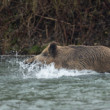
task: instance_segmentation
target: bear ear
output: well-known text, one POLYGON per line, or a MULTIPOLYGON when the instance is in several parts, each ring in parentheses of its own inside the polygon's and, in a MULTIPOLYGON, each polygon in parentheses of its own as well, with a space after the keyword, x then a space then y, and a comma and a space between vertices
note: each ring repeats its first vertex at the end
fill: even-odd
POLYGON ((51 42, 53 43, 50 43, 49 47, 48 51, 49 49, 49 54, 53 57, 55 57, 57 54, 57 43, 55 42, 51 42))

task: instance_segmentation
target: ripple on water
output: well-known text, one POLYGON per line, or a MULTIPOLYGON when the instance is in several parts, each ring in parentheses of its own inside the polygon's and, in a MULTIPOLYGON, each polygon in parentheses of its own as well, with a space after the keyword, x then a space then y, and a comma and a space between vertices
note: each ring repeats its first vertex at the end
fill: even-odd
POLYGON ((0 62, 0 110, 25 110, 23 109, 32 110, 49 110, 53 109, 64 110, 72 110, 70 109, 79 110, 91 110, 95 109, 100 110, 109 110, 110 106, 110 74, 108 73, 102 74, 92 71, 85 70, 81 71, 75 70, 59 69, 59 70, 54 68, 54 63, 53 63, 49 65, 45 65, 40 68, 38 67, 39 63, 36 64, 34 63, 30 65, 25 64, 21 61, 24 59, 17 58, 19 59, 13 58, 6 60, 5 59, 0 62))

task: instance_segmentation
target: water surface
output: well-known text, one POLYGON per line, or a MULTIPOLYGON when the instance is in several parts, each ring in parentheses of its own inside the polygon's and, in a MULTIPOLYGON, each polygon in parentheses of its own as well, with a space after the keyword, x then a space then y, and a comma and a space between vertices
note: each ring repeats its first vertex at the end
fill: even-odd
POLYGON ((23 63, 24 59, 26 59, 26 57, 14 57, 0 56, 0 110, 22 110, 26 109, 27 110, 110 110, 110 75, 109 73, 105 73, 103 74, 92 71, 82 70, 84 71, 71 70, 61 69, 59 70, 54 68, 54 64, 46 65, 40 68, 37 66, 40 64, 34 64, 28 65, 23 63))

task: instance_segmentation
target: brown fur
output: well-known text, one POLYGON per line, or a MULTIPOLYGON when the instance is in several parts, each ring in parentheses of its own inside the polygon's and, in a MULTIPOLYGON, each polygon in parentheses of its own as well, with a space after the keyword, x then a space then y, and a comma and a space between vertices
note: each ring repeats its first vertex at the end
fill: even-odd
POLYGON ((36 60, 36 61, 38 60, 42 62, 42 63, 46 62, 47 64, 51 64, 49 63, 53 62, 55 63, 55 67, 58 68, 62 68, 73 69, 84 70, 82 69, 94 70, 98 72, 110 72, 110 49, 104 46, 83 46, 85 45, 80 46, 76 46, 72 45, 68 46, 57 46, 55 42, 52 43, 47 46, 47 48, 45 48, 41 54, 36 56, 32 58, 27 60, 26 63, 30 63, 36 60))

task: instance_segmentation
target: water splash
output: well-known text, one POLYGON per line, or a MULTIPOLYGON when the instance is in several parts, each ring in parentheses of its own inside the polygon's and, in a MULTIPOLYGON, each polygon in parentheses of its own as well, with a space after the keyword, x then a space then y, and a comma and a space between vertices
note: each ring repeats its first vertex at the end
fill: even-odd
POLYGON ((70 76, 75 77, 73 76, 87 75, 94 74, 98 74, 97 72, 89 70, 84 70, 80 71, 76 70, 70 70, 62 68, 63 69, 56 69, 54 65, 54 63, 52 63, 48 65, 45 64, 43 65, 39 62, 37 63, 33 63, 29 65, 27 64, 22 63, 24 62, 19 62, 20 68, 20 70, 23 76, 23 78, 38 78, 36 79, 45 78, 45 79, 52 78, 59 78, 64 76, 68 77, 70 76), (41 65, 42 65, 42 66, 38 66, 41 65))
POLYGON ((15 53, 16 57, 18 56, 18 52, 16 50, 16 55, 15 53))

